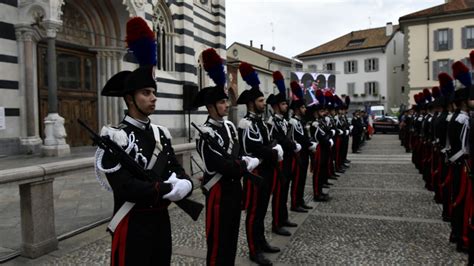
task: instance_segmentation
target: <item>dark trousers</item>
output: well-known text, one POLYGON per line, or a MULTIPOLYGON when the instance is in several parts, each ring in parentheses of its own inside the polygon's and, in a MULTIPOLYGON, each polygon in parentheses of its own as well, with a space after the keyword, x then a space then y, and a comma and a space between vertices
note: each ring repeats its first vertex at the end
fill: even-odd
POLYGON ((242 189, 240 181, 222 180, 226 177, 222 177, 220 181, 214 185, 206 196, 206 231, 207 253, 207 265, 234 265, 237 247, 241 214, 241 208, 242 189))
POLYGON ((282 223, 288 220, 288 211, 287 207, 288 193, 290 184, 291 172, 291 157, 285 159, 279 163, 279 168, 274 170, 273 182, 272 195, 272 228, 278 228, 282 226, 282 223))
POLYGON ((343 164, 346 159, 347 161, 347 157, 349 145, 349 136, 344 135, 342 138, 342 145, 341 149, 342 155, 342 162, 343 164))
POLYGON ((442 172, 440 177, 441 179, 441 184, 442 184, 440 189, 442 194, 442 202, 443 208, 442 213, 442 217, 448 220, 451 219, 452 213, 452 186, 453 172, 453 168, 452 164, 445 164, 444 163, 442 172))
POLYGON ((360 134, 356 134, 352 136, 352 152, 357 152, 359 150, 360 146, 361 138, 362 136, 360 134))
MULTIPOLYGON (((472 266, 473 264, 474 266, 474 228, 471 226, 469 229, 469 239, 468 256, 468 265, 472 266)), ((471 222, 473 218, 474 220, 474 217, 471 217, 471 222)))
POLYGON ((453 175, 452 190, 453 192, 452 197, 453 201, 452 205, 453 205, 452 213, 451 226, 452 230, 451 234, 454 239, 457 240, 458 244, 462 244, 462 232, 463 226, 464 208, 465 200, 460 196, 463 188, 462 185, 464 176, 463 170, 464 166, 462 163, 456 162, 453 165, 453 175))
POLYGON ((157 210, 132 210, 120 223, 117 227, 112 238, 111 265, 169 265, 171 261, 172 246, 170 220, 167 209, 157 210))
POLYGON ((272 169, 265 169, 265 171, 258 170, 256 173, 262 176, 264 179, 263 183, 259 186, 255 185, 248 180, 244 180, 244 190, 245 192, 244 197, 245 207, 247 211, 246 218, 246 225, 247 241, 249 246, 249 250, 251 257, 262 251, 262 246, 266 241, 264 234, 264 220, 269 203, 272 186, 272 169))
POLYGON ((304 202, 304 190, 306 182, 307 175, 307 171, 309 160, 309 155, 307 151, 300 151, 295 160, 295 168, 297 167, 294 172, 295 172, 294 177, 295 177, 292 183, 291 190, 291 207, 294 208, 301 206, 304 202))
POLYGON ((329 147, 323 147, 319 144, 314 154, 313 165, 313 196, 316 197, 321 196, 322 192, 322 186, 327 182, 329 175, 329 170, 327 166, 328 164, 328 158, 329 147))

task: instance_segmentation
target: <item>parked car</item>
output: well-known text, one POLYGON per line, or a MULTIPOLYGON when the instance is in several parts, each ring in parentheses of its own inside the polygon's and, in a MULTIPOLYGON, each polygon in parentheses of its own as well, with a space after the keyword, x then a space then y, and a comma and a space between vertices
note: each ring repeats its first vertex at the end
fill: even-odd
POLYGON ((373 122, 374 132, 377 133, 384 133, 382 134, 389 133, 398 133, 399 129, 399 123, 395 119, 387 117, 382 117, 380 118, 376 118, 373 122))

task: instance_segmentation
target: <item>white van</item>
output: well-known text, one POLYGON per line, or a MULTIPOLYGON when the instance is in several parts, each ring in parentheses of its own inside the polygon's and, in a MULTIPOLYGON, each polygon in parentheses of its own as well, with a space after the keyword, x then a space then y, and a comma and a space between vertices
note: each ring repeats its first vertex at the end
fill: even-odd
POLYGON ((385 110, 383 105, 378 105, 376 106, 371 106, 370 109, 370 114, 374 116, 374 118, 380 118, 384 116, 385 116, 385 110))

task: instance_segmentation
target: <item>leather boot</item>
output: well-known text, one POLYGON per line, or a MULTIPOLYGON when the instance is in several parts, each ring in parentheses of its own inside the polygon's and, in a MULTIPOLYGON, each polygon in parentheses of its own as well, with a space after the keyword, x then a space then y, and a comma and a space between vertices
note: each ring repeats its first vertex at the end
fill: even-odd
POLYGON ((287 236, 291 236, 291 233, 285 229, 281 227, 277 228, 273 228, 272 231, 272 232, 278 235, 287 236))
POLYGON ((273 265, 271 261, 264 256, 263 253, 256 253, 253 257, 251 254, 250 259, 250 260, 258 264, 259 265, 273 265))

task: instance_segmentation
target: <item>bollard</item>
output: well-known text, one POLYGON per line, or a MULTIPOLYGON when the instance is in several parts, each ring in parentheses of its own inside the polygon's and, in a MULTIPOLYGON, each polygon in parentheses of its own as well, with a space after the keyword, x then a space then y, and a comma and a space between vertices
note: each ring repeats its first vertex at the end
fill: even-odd
POLYGON ((53 186, 53 179, 49 179, 37 182, 22 184, 20 186, 21 223, 22 239, 22 255, 29 258, 35 258, 53 251, 58 248, 58 241, 56 236, 55 225, 53 186))

